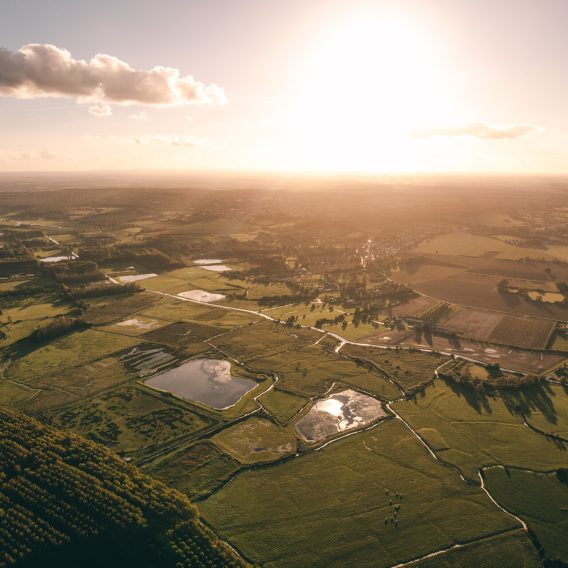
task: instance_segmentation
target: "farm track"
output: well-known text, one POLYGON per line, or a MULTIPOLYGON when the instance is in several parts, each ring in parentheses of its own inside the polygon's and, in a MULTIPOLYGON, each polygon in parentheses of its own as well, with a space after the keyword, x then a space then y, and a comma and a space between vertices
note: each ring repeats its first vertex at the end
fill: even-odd
POLYGON ((438 550, 405 562, 390 566, 389 568, 403 568, 424 560, 437 557, 454 550, 463 549, 470 547, 485 541, 489 541, 511 532, 518 531, 518 528, 511 528, 486 536, 471 540, 463 544, 457 543, 448 547, 445 547, 438 550))

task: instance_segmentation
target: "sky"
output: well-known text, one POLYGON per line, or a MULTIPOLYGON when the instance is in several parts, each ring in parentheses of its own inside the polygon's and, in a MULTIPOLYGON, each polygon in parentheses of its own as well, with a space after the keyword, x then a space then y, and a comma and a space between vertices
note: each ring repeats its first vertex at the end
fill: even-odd
POLYGON ((0 171, 182 170, 383 173, 460 172, 534 174, 568 174, 568 72, 567 0, 79 0, 0 0, 0 171))

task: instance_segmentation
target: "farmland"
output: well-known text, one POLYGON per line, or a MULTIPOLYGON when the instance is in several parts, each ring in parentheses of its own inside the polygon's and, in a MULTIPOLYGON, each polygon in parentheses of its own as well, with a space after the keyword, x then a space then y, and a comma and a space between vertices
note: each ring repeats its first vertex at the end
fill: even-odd
POLYGON ((37 192, 38 208, 48 208, 50 219, 22 209, 25 198, 0 192, 0 273, 0 406, 40 421, 34 424, 96 448, 141 475, 136 469, 194 500, 206 525, 251 564, 271 566, 393 566, 410 561, 422 568, 462 566, 535 567, 559 551, 558 515, 546 516, 533 498, 541 492, 552 504, 563 496, 551 475, 566 464, 568 401, 565 384, 567 343, 562 323, 567 320, 562 282, 568 282, 568 266, 559 262, 505 259, 516 251, 561 251, 560 235, 540 249, 512 234, 525 228, 524 214, 488 212, 485 205, 456 221, 452 195, 424 208, 424 225, 417 221, 416 209, 423 193, 405 188, 395 206, 375 196, 360 196, 368 208, 328 193, 325 198, 309 192, 209 192, 173 190, 158 201, 144 189, 97 195, 67 192, 64 219, 50 208, 52 200, 37 192), (505 506, 534 527, 542 548, 535 546, 518 521, 495 505, 481 487, 481 469, 486 472, 486 490, 505 506), (34 258, 67 255, 68 250, 79 256, 61 263, 37 263, 34 258), (464 228, 472 220, 497 219, 498 227, 464 228), (519 476, 499 477, 502 471, 519 472, 529 468, 537 481, 519 476), (45 234, 62 240, 57 247, 45 234), (227 206, 238 221, 227 219, 227 206), (527 490, 526 503, 517 496, 527 490))
POLYGON ((296 448, 296 441, 292 432, 263 419, 249 418, 249 419, 221 432, 212 438, 219 447, 242 463, 254 463, 274 460, 293 453, 296 448))
POLYGON ((67 406, 62 410, 52 412, 48 415, 50 422, 56 426, 85 436, 95 441, 103 443, 117 451, 129 454, 141 453, 145 450, 167 444, 181 436, 185 439, 201 430, 210 428, 216 424, 215 418, 202 412, 177 404, 173 404, 148 390, 140 387, 129 386, 114 390, 96 397, 67 406))
POLYGON ((469 387, 464 387, 437 379, 433 385, 427 388, 422 396, 394 403, 392 407, 431 447, 443 461, 453 465, 468 479, 477 480, 479 468, 495 465, 506 465, 511 467, 531 469, 544 472, 554 470, 564 465, 568 457, 566 446, 528 428, 523 422, 523 415, 530 421, 532 413, 538 409, 545 416, 548 423, 553 423, 558 410, 547 385, 533 387, 529 389, 489 395, 469 387))
POLYGON ((484 471, 487 488, 499 503, 507 509, 525 520, 535 535, 546 556, 564 562, 568 562, 568 545, 566 537, 568 533, 568 519, 566 519, 566 505, 568 501, 568 488, 565 483, 559 480, 556 473, 547 474, 515 469, 489 468, 484 471))
POLYGON ((256 561, 276 566, 298 566, 313 558, 313 543, 318 542, 318 565, 327 565, 333 559, 341 558, 342 563, 360 566, 389 566, 398 561, 410 560, 442 547, 486 537, 504 531, 517 529, 517 523, 499 511, 477 488, 465 485, 448 469, 433 462, 416 438, 398 421, 391 420, 371 430, 335 443, 322 450, 269 469, 246 472, 202 503, 200 507, 203 515, 219 532, 256 561), (403 495, 396 525, 392 522, 394 493, 403 495), (271 525, 271 532, 258 532, 257 526, 271 525), (376 488, 371 493, 365 489, 370 486, 376 488), (436 506, 443 499, 443 509, 436 506))

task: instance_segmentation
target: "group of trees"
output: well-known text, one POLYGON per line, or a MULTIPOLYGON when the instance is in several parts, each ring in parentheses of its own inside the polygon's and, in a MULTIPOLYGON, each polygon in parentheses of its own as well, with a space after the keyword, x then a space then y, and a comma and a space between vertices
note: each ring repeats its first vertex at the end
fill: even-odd
POLYGON ((102 280, 106 278, 104 274, 99 269, 97 263, 90 261, 78 261, 63 261, 51 264, 49 270, 56 281, 63 284, 78 284, 102 280))
POLYGON ((85 329, 91 325, 81 318, 60 317, 55 319, 45 326, 37 329, 32 332, 30 339, 34 342, 39 343, 52 340, 73 331, 81 329, 85 329))
POLYGON ((199 522, 195 508, 184 495, 147 476, 102 446, 73 435, 56 430, 27 417, 0 409, 0 566, 57 566, 61 568, 106 566, 113 568, 132 566, 143 568, 162 566, 166 568, 205 567, 239 567, 245 564, 199 522))
POLYGON ((68 299, 74 301, 90 298, 104 296, 110 296, 130 294, 142 291, 139 285, 133 282, 124 284, 123 285, 104 281, 106 282, 95 283, 73 288, 62 286, 63 295, 68 299))

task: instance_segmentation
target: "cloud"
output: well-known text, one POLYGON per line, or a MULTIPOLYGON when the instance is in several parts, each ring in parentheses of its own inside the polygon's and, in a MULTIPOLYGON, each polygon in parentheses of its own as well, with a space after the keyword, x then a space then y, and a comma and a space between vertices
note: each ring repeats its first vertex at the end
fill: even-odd
POLYGON ((28 160, 32 160, 36 161, 41 160, 47 161, 48 160, 65 159, 69 159, 68 155, 63 155, 57 154, 51 151, 43 150, 44 151, 24 152, 20 152, 13 156, 15 159, 27 161, 28 160))
POLYGON ((145 111, 141 111, 141 112, 130 115, 130 119, 140 122, 149 120, 148 119, 148 115, 145 111))
POLYGON ((10 96, 19 98, 58 97, 74 98, 79 102, 128 105, 177 106, 195 103, 223 103, 227 101, 223 89, 215 84, 208 85, 196 80, 190 75, 182 76, 179 69, 159 66, 146 70, 137 70, 114 56, 99 53, 89 61, 74 59, 69 51, 49 44, 26 44, 16 52, 0 47, 0 96, 10 96))
POLYGON ((534 127, 525 125, 496 126, 483 123, 472 123, 464 125, 449 127, 436 128, 414 131, 412 135, 418 138, 445 137, 467 136, 482 139, 494 140, 505 139, 513 139, 521 137, 536 129, 534 127))
POLYGON ((97 117, 106 117, 112 115, 112 110, 110 105, 102 103, 98 103, 89 107, 89 113, 97 117))
POLYGON ((151 135, 147 136, 134 138, 135 144, 146 145, 156 143, 170 144, 174 146, 195 147, 203 145, 203 141, 188 136, 170 135, 151 135))

